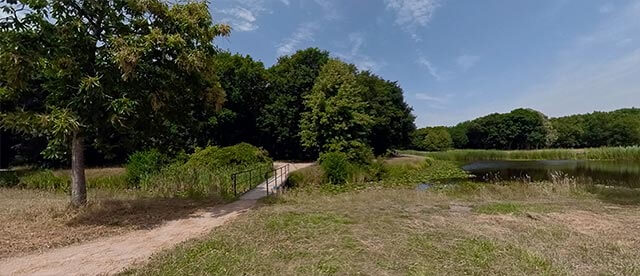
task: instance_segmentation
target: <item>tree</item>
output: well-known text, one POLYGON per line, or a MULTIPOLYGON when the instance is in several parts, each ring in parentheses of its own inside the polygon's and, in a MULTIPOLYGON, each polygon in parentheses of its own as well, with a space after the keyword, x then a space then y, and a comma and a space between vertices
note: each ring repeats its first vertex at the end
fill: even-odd
POLYGON ((415 149, 429 151, 442 151, 450 149, 453 147, 453 141, 451 136, 447 128, 442 126, 438 127, 429 127, 423 128, 416 130, 413 134, 413 146, 415 149))
POLYGON ((467 121, 465 122, 460 123, 457 125, 452 127, 448 127, 447 129, 452 139, 453 145, 454 148, 461 149, 468 147, 469 141, 467 134, 470 123, 471 122, 467 121))
POLYGON ((515 109, 509 113, 501 114, 495 113, 479 118, 467 123, 467 131, 468 145, 472 148, 499 149, 528 149, 543 148, 549 146, 555 141, 556 137, 553 127, 545 115, 537 111, 529 109, 515 109))
POLYGON ((30 135, 44 135, 50 139, 45 154, 50 157, 63 156, 70 143, 72 172, 71 199, 73 205, 80 206, 86 202, 84 150, 87 142, 98 145, 104 133, 117 133, 118 129, 139 137, 146 132, 162 137, 166 132, 155 130, 159 125, 169 129, 198 116, 208 116, 208 112, 200 112, 205 107, 218 108, 224 100, 224 93, 215 76, 212 59, 216 51, 212 42, 215 37, 229 34, 230 28, 225 25, 213 25, 206 2, 191 2, 183 4, 170 4, 157 0, 49 0, 3 0, 1 8, 8 16, 0 20, 0 100, 19 100, 24 97, 41 99, 38 105, 15 105, 12 110, 3 110, 0 120, 1 127, 30 135), (93 141, 87 141, 87 137, 94 137, 93 141))
POLYGON ((329 61, 329 53, 315 48, 301 50, 290 56, 284 56, 279 58, 277 63, 268 70, 269 86, 270 97, 269 102, 265 107, 262 114, 258 119, 258 126, 265 135, 264 144, 272 155, 278 158, 293 158, 297 159, 308 158, 312 156, 301 144, 300 129, 301 114, 305 112, 304 97, 311 92, 321 68, 329 61))
POLYGON ((332 58, 323 66, 310 94, 305 97, 305 105, 308 111, 303 114, 300 124, 302 145, 314 152, 340 151, 345 152, 362 147, 367 144, 366 139, 368 137, 373 120, 367 113, 368 105, 363 99, 365 88, 358 84, 356 77, 357 70, 354 66, 332 58))
POLYGON ((226 101, 221 110, 214 119, 214 131, 211 135, 216 138, 214 142, 224 145, 233 145, 242 142, 266 146, 262 139, 265 135, 259 129, 257 123, 262 114, 264 106, 268 104, 269 98, 269 86, 267 73, 262 62, 254 61, 250 56, 232 55, 228 53, 222 53, 215 56, 215 63, 216 73, 226 94, 226 101))
POLYGON ((403 91, 396 82, 387 81, 367 71, 357 74, 357 80, 359 85, 365 88, 363 95, 363 100, 367 102, 368 106, 366 112, 373 120, 373 122, 370 133, 367 139, 371 145, 375 154, 383 154, 389 149, 395 147, 405 147, 409 145, 411 141, 411 134, 415 129, 414 121, 416 117, 412 115, 412 108, 404 102, 403 91))
POLYGON ((438 127, 434 128, 430 128, 427 132, 427 135, 424 142, 425 150, 430 151, 442 151, 447 150, 452 148, 453 144, 452 139, 448 131, 443 127, 438 127))

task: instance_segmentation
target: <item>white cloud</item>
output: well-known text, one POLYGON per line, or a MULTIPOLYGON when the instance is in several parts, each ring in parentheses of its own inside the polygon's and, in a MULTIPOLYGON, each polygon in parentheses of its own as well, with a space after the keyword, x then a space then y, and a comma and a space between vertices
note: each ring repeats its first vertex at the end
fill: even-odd
POLYGON ((456 58, 456 62, 458 65, 463 71, 467 71, 468 70, 476 64, 480 58, 479 56, 469 55, 461 55, 456 58))
POLYGON ((427 68, 429 74, 435 79, 439 81, 440 80, 442 80, 442 77, 438 71, 438 69, 426 58, 422 56, 416 61, 421 65, 427 68))
POLYGON ((362 33, 352 33, 348 36, 350 44, 350 48, 348 53, 337 53, 336 56, 344 60, 354 64, 361 70, 376 71, 383 67, 385 63, 380 61, 377 61, 367 55, 363 54, 361 50, 363 45, 365 44, 365 39, 362 33))
MULTIPOLYGON (((271 12, 266 7, 264 0, 232 0, 233 7, 220 10, 218 12, 223 15, 221 21, 227 23, 232 26, 233 29, 239 31, 253 31, 259 28, 257 21, 260 15, 267 12, 271 12)), ((287 2, 289 0, 281 0, 287 2)))
POLYGON ((235 30, 244 31, 252 31, 257 29, 259 27, 255 24, 256 20, 256 17, 252 11, 245 8, 239 7, 234 7, 236 8, 224 9, 220 11, 223 14, 231 16, 222 20, 230 24, 235 30))
POLYGON ((416 28, 426 26, 431 20, 437 8, 440 7, 440 0, 385 0, 388 9, 394 10, 396 14, 396 18, 395 23, 400 26, 411 35, 413 39, 420 40, 420 39, 416 32, 416 28))
POLYGON ((314 41, 314 34, 319 28, 319 24, 314 22, 311 22, 300 25, 294 32, 291 36, 278 45, 277 52, 279 56, 283 55, 287 55, 293 53, 302 43, 307 42, 314 41))
POLYGON ((290 1, 288 0, 280 0, 284 5, 289 6, 290 5, 290 1))

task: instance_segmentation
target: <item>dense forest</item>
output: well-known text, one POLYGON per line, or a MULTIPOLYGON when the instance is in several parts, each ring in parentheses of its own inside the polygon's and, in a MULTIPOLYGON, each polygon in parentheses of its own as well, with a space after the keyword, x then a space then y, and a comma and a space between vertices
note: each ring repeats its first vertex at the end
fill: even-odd
POLYGON ((312 47, 281 58, 270 68, 248 55, 233 54, 218 48, 212 43, 215 38, 230 35, 230 28, 222 24, 213 24, 206 2, 170 6, 161 1, 108 1, 103 8, 94 3, 85 7, 32 7, 25 17, 5 18, 0 24, 0 166, 31 164, 49 166, 68 166, 75 141, 83 149, 87 165, 98 166, 123 163, 132 152, 155 149, 170 155, 193 152, 197 148, 212 145, 226 146, 245 142, 265 148, 273 157, 281 159, 315 159, 321 151, 364 148, 377 154, 410 144, 410 133, 415 130, 413 111, 404 101, 403 92, 398 84, 334 58, 326 51, 312 47), (48 14, 47 8, 56 9, 55 13, 48 14))
POLYGON ((610 146, 640 146, 640 109, 633 108, 604 112, 597 112, 554 118, 549 118, 542 113, 531 109, 518 109, 502 114, 496 113, 485 116, 450 127, 429 127, 416 130, 412 136, 413 145, 415 149, 435 151, 453 148, 462 149, 502 149, 507 150, 553 148, 580 148, 610 146))

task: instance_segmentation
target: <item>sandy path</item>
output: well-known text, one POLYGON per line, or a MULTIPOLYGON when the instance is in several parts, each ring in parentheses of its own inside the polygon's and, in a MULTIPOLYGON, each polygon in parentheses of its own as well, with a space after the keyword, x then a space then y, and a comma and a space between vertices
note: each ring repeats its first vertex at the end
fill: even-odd
MULTIPOLYGON (((97 240, 52 250, 44 253, 0 260, 0 275, 93 275, 114 274, 120 272, 128 267, 145 262, 153 254, 173 247, 179 243, 206 233, 218 226, 222 225, 255 206, 258 199, 266 195, 266 188, 264 183, 255 189, 244 195, 236 202, 203 210, 193 214, 187 218, 167 222, 161 226, 150 230, 140 230, 113 237, 102 238, 97 240)), ((290 172, 310 165, 309 163, 290 164, 290 172)), ((282 178, 278 180, 278 184, 283 183, 282 178)), ((276 163, 277 167, 285 163, 276 163)), ((269 188, 273 188, 273 179, 269 188)))

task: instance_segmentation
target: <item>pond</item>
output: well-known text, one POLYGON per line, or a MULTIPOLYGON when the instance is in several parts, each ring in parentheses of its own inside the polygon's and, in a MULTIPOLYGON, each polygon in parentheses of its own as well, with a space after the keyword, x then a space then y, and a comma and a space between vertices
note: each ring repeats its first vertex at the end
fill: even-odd
POLYGON ((506 180, 518 180, 537 181, 552 180, 553 177, 559 177, 566 176, 575 178, 586 183, 600 184, 614 186, 623 186, 633 188, 640 188, 640 162, 635 161, 605 161, 583 160, 549 160, 529 161, 493 160, 491 161, 477 161, 464 164, 462 168, 475 176, 474 180, 488 182, 506 180))

